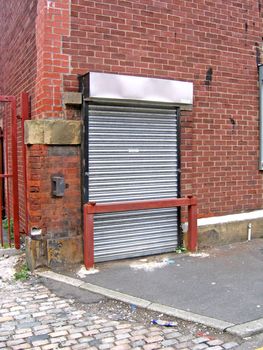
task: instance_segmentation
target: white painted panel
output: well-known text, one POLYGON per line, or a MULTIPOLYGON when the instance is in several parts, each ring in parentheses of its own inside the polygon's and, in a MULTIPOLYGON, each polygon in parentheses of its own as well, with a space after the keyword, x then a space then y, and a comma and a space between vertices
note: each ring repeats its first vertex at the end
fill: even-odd
POLYGON ((90 72, 89 75, 89 97, 93 98, 110 99, 119 99, 130 100, 147 101, 167 103, 193 104, 193 83, 173 80, 152 78, 133 76, 104 73, 90 72))

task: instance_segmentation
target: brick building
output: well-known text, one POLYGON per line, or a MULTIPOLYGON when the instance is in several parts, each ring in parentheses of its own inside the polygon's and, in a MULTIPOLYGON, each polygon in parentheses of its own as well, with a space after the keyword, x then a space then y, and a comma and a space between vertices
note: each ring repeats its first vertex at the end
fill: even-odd
MULTIPOLYGON (((252 222, 253 235, 262 236, 262 222, 263 191, 262 173, 259 169, 259 66, 261 62, 263 26, 263 5, 260 0, 198 0, 194 1, 176 0, 133 0, 0 0, 0 67, 1 73, 0 94, 19 96, 21 92, 29 93, 31 104, 30 120, 26 124, 25 142, 27 150, 26 179, 19 173, 19 195, 27 188, 26 197, 20 196, 20 231, 31 235, 34 230, 41 234, 36 241, 28 238, 28 245, 38 259, 49 263, 82 261, 83 203, 89 200, 100 202, 160 198, 193 195, 198 199, 200 246, 244 239, 247 234, 247 224, 252 222), (63 193, 63 179, 65 183, 64 193, 58 194, 60 184, 63 193), (176 96, 186 88, 186 95, 176 96), (24 222, 28 212, 28 225, 24 222), (193 87, 193 103, 190 95, 193 87), (236 214, 230 219, 229 214, 236 214)), ((180 240, 177 211, 165 211, 159 215, 153 212, 145 217, 102 217, 95 221, 95 257, 97 261, 173 250, 180 240), (170 231, 177 232, 176 237, 171 233, 166 242, 161 237, 170 231)), ((18 137, 18 150, 23 146, 22 137, 18 137)))

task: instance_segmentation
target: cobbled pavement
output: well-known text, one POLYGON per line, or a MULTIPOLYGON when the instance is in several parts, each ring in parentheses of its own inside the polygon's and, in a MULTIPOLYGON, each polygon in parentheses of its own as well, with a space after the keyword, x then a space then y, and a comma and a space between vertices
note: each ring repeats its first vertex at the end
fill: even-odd
POLYGON ((44 286, 32 279, 25 282, 11 282, 3 284, 0 290, 0 349, 6 349, 21 350, 25 349, 44 350, 56 349, 73 350, 81 349, 98 350, 110 349, 115 350, 141 349, 145 350, 160 349, 200 350, 207 349, 213 350, 232 349, 238 348, 238 344, 233 341, 227 342, 223 339, 213 337, 182 332, 179 327, 165 327, 149 325, 147 326, 139 322, 115 321, 99 316, 82 309, 74 300, 61 298, 52 293, 44 286))

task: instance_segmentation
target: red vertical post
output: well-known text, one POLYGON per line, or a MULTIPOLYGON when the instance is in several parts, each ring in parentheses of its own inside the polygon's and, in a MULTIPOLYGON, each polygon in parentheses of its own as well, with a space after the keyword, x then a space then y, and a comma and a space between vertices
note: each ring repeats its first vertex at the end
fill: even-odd
POLYGON ((12 98, 11 102, 12 116, 12 172, 13 178, 12 176, 13 184, 13 211, 14 233, 14 239, 15 247, 16 249, 20 249, 20 243, 19 220, 19 209, 18 186, 18 167, 17 144, 17 119, 16 102, 15 98, 12 98))
MULTIPOLYGON (((4 148, 5 168, 5 172, 7 175, 10 171, 9 166, 9 147, 8 130, 10 129, 8 126, 7 113, 5 113, 4 116, 4 148)), ((6 187, 5 189, 6 197, 6 213, 8 225, 8 241, 10 248, 11 246, 11 240, 10 219, 10 194, 9 177, 5 177, 4 179, 5 179, 4 183, 6 187)))
POLYGON ((1 176, 0 181, 0 192, 1 190, 0 197, 0 236, 1 244, 2 248, 4 246, 3 231, 2 215, 3 209, 2 211, 3 201, 3 197, 2 199, 3 191, 3 179, 1 176))
POLYGON ((25 211, 25 234, 28 235, 28 210, 27 189, 27 147, 24 142, 24 127, 25 121, 29 119, 29 96, 26 92, 22 92, 21 97, 21 116, 22 128, 23 156, 23 167, 24 187, 24 191, 25 211))
MULTIPOLYGON (((1 175, 0 180, 0 236, 1 244, 2 248, 4 246, 3 231, 2 215, 3 213, 3 204, 4 200, 3 195, 4 191, 3 190, 3 178, 1 175)), ((2 176, 3 174, 3 132, 1 128, 0 139, 0 172, 2 176)))
POLYGON ((198 238, 197 229, 197 201, 195 197, 190 196, 188 197, 190 201, 190 202, 188 206, 188 245, 187 249, 191 252, 195 252, 197 249, 197 236, 198 238))
POLYGON ((84 262, 86 269, 92 268, 94 265, 94 214, 90 213, 89 214, 88 207, 90 204, 86 204, 84 207, 84 235, 83 239, 84 249, 84 262))

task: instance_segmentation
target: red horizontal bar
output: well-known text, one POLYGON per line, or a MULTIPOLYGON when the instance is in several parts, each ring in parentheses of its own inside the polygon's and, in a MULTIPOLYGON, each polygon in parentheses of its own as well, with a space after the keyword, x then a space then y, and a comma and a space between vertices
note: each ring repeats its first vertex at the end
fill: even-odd
POLYGON ((14 175, 10 174, 0 174, 0 178, 12 177, 14 175))
POLYGON ((153 209, 176 207, 193 205, 197 205, 197 199, 194 197, 187 197, 185 198, 163 199, 158 200, 136 201, 128 202, 106 203, 98 204, 90 202, 84 206, 87 207, 87 213, 90 214, 100 213, 117 212, 136 210, 153 209))
POLYGON ((15 97, 13 96, 8 96, 0 95, 0 102, 10 102, 14 101, 15 97))
POLYGON ((149 209, 156 209, 173 207, 188 206, 188 250, 192 252, 196 251, 198 234, 197 229, 197 197, 189 196, 184 198, 163 199, 157 200, 151 200, 127 202, 107 203, 101 203, 97 204, 91 202, 84 205, 84 264, 87 269, 93 267, 94 263, 94 214, 99 213, 116 212, 149 209))

